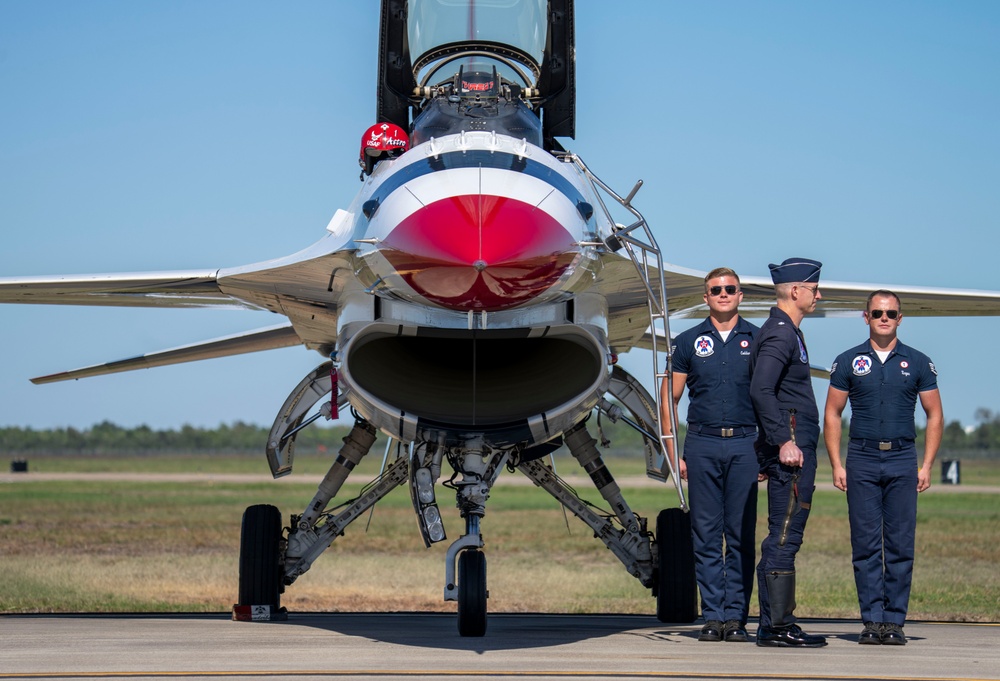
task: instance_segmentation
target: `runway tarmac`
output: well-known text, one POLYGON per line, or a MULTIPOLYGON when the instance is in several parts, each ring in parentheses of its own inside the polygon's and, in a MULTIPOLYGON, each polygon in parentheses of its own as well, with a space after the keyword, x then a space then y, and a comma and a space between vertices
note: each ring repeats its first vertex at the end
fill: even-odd
POLYGON ((858 646, 859 622, 815 619, 801 622, 806 631, 827 635, 830 643, 824 648, 805 650, 758 648, 752 643, 698 643, 700 625, 666 626, 650 616, 491 614, 485 638, 463 638, 457 635, 455 615, 414 613, 394 614, 291 613, 287 622, 232 622, 227 615, 0 615, 0 679, 216 679, 220 678, 315 679, 478 679, 482 678, 551 679, 811 679, 844 681, 854 679, 1000 679, 1000 624, 907 623, 908 646, 858 646))

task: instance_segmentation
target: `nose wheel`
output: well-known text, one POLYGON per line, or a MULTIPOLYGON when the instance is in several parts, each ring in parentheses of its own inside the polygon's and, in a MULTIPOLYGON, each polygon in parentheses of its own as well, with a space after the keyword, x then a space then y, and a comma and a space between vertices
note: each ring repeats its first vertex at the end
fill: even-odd
POLYGON ((484 553, 474 548, 460 552, 458 559, 458 627, 460 635, 464 637, 480 637, 485 635, 487 622, 487 567, 484 553))

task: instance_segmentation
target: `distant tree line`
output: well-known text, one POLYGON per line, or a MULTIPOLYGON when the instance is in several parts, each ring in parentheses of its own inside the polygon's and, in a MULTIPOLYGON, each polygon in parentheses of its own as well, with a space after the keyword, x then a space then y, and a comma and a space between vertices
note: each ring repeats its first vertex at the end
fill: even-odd
MULTIPOLYGON (((74 453, 95 455, 100 454, 207 453, 230 453, 263 452, 270 429, 241 422, 221 425, 215 428, 198 428, 186 425, 178 429, 155 430, 145 425, 134 428, 123 428, 107 420, 88 429, 80 430, 71 427, 42 430, 17 427, 0 428, 0 455, 42 453, 63 454, 74 453)), ((338 426, 333 428, 307 427, 298 434, 295 447, 318 447, 339 448, 341 439, 350 431, 349 427, 338 426)))
MULTIPOLYGON (((953 452, 962 452, 966 456, 990 458, 1000 456, 1000 412, 996 413, 984 408, 978 408, 974 415, 977 425, 968 429, 955 419, 945 424, 940 451, 944 453, 953 452)), ((918 452, 922 451, 925 435, 925 428, 917 426, 917 436, 918 452)), ((842 435, 845 446, 849 436, 849 423, 845 418, 842 435)), ((820 447, 825 450, 821 438, 820 447)))
MULTIPOLYGON (((238 421, 213 428, 198 428, 188 425, 175 429, 156 430, 144 425, 133 428, 123 428, 107 420, 88 429, 64 428, 37 430, 27 427, 0 427, 0 456, 40 453, 63 454, 129 454, 195 452, 237 453, 262 452, 270 429, 238 421)), ((946 424, 942 445, 942 451, 1000 452, 1000 414, 981 407, 975 414, 977 425, 967 430, 958 420, 946 424)), ((641 449, 643 436, 621 422, 614 424, 603 418, 598 429, 597 419, 591 419, 588 425, 591 433, 597 440, 608 439, 612 450, 633 451, 641 449)), ((346 426, 324 427, 310 426, 299 432, 296 443, 299 448, 336 450, 350 429, 346 426)), ((923 430, 918 429, 918 443, 923 441, 923 430)), ((680 429, 682 438, 685 431, 682 423, 680 429)), ((844 436, 846 440, 848 428, 844 427, 844 436)))
MULTIPOLYGON (((75 454, 90 455, 180 453, 257 453, 263 451, 269 434, 268 428, 240 422, 221 425, 215 428, 199 428, 187 425, 177 429, 156 430, 144 425, 126 429, 107 420, 88 429, 60 428, 38 430, 27 427, 0 427, 0 457, 36 454, 75 454)), ((593 437, 599 441, 607 440, 611 451, 634 452, 642 449, 642 435, 620 422, 614 425, 605 417, 599 420, 592 418, 588 424, 593 437)), ((296 437, 296 448, 302 451, 337 450, 350 430, 350 426, 327 427, 312 425, 301 430, 296 437)))

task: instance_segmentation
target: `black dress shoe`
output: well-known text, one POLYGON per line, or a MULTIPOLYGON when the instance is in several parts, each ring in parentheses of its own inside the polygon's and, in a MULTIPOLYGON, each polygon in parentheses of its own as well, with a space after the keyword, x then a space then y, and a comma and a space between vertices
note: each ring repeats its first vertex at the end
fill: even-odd
POLYGON ((821 647, 827 645, 825 637, 807 634, 796 624, 778 629, 758 627, 756 645, 774 647, 797 647, 801 648, 812 647, 821 647))
POLYGON ((723 639, 727 642, 748 642, 748 634, 743 624, 737 620, 727 620, 723 627, 723 639))
POLYGON ((716 620, 708 620, 702 629, 698 639, 700 641, 716 642, 722 640, 723 626, 723 622, 716 620))
POLYGON ((863 630, 859 637, 858 644, 882 644, 881 634, 882 626, 880 623, 869 622, 865 622, 863 630))
POLYGON ((881 643, 884 645, 905 645, 907 641, 902 629, 901 625, 890 623, 885 623, 882 628, 881 635, 881 643))

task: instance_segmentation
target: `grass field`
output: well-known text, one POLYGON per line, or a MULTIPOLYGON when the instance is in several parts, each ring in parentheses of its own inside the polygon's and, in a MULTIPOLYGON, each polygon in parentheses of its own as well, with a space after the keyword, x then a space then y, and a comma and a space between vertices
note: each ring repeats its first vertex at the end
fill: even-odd
MULTIPOLYGON (((315 483, 297 482, 297 477, 324 473, 331 455, 300 454, 293 477, 278 482, 114 482, 94 481, 18 482, 0 486, 0 612, 226 611, 235 601, 240 518, 245 505, 271 502, 286 514, 301 511, 315 491, 315 483)), ((494 491, 483 527, 489 563, 490 611, 654 613, 655 602, 578 519, 569 516, 569 529, 559 505, 544 492, 531 486, 500 484, 494 491)), ((398 488, 377 506, 366 533, 367 517, 358 521, 284 595, 284 605, 298 611, 454 611, 454 604, 443 602, 445 542, 425 550, 416 528, 407 490, 398 488)), ((910 619, 1000 621, 1000 494, 946 491, 934 480, 936 486, 920 497, 916 560, 910 619)), ((845 496, 841 492, 819 490, 798 561, 798 615, 856 618, 857 608, 850 557, 845 496)), ((262 473, 267 476, 263 457, 229 456, 72 457, 34 457, 30 462, 32 472, 262 473)), ((652 524, 659 509, 678 504, 673 486, 623 486, 628 502, 652 524)), ((971 461, 961 464, 964 485, 1000 486, 1000 461, 971 461)), ((371 454, 338 498, 351 498, 377 469, 382 456, 371 454)), ((438 487, 439 500, 451 541, 460 535, 462 527, 448 490, 438 487)), ((642 474, 642 463, 634 458, 608 457, 609 468, 622 480, 642 474)), ((559 474, 578 473, 575 461, 558 459, 559 474)), ((821 466, 819 482, 829 481, 828 468, 821 466)), ((763 491, 759 508, 767 507, 763 491)), ((596 492, 585 496, 597 503, 596 492)))

